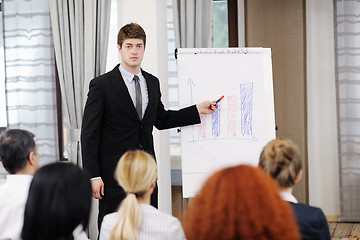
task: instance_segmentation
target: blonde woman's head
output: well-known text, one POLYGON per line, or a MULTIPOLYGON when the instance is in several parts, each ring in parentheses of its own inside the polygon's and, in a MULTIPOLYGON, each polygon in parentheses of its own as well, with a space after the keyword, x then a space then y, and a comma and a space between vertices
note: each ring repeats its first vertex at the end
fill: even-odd
POLYGON ((110 234, 110 240, 136 240, 139 238, 138 234, 140 222, 141 214, 138 200, 146 196, 150 197, 151 192, 155 186, 155 182, 157 178, 157 166, 153 157, 149 154, 140 150, 128 151, 120 158, 115 171, 115 178, 127 194, 126 198, 122 202, 119 209, 121 213, 117 223, 110 234))
POLYGON ((259 166, 266 172, 276 180, 279 184, 281 188, 286 188, 291 187, 295 184, 297 179, 301 179, 298 176, 302 168, 302 162, 300 157, 300 153, 297 145, 290 140, 280 139, 276 139, 268 143, 264 148, 260 156, 259 166))
POLYGON ((141 197, 150 187, 157 179, 157 166, 155 161, 153 157, 149 154, 145 152, 140 150, 134 151, 129 151, 124 154, 120 159, 117 165, 115 173, 115 177, 119 184, 124 190, 127 194, 132 193, 136 195, 141 197))

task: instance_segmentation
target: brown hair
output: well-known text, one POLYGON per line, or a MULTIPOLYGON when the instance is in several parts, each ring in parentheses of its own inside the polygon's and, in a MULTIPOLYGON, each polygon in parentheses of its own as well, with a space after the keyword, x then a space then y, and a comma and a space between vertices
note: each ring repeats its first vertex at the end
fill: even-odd
POLYGON ((187 240, 237 239, 245 239, 268 240, 272 239, 291 240, 301 239, 298 230, 290 205, 281 199, 279 195, 279 190, 275 181, 260 169, 244 165, 239 166, 232 167, 221 170, 212 175, 204 184, 197 196, 191 200, 186 211, 183 216, 182 221, 187 240))
POLYGON ((138 39, 142 39, 144 43, 144 47, 146 44, 146 36, 145 32, 141 26, 139 24, 135 23, 131 23, 124 26, 119 30, 118 35, 118 42, 117 42, 121 49, 123 43, 125 39, 129 38, 130 39, 134 39, 134 38, 138 39))
POLYGON ((291 187, 295 184, 295 180, 299 172, 302 168, 302 164, 299 151, 298 146, 289 140, 284 139, 282 140, 273 140, 266 145, 263 150, 260 156, 259 166, 267 173, 279 182, 280 187, 285 188, 291 187))

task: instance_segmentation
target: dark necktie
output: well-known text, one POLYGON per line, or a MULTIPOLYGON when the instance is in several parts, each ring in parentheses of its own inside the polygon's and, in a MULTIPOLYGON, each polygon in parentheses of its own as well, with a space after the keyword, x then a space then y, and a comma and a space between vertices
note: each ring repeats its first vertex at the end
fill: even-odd
POLYGON ((136 97, 136 110, 140 120, 142 120, 142 98, 140 85, 139 80, 140 80, 138 76, 135 75, 133 79, 135 81, 136 97))

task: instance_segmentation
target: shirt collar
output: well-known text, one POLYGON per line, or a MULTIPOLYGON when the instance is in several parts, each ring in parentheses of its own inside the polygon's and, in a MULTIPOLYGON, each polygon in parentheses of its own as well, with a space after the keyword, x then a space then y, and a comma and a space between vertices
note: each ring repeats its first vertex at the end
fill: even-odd
POLYGON ((283 200, 286 201, 294 203, 298 203, 297 199, 290 193, 288 192, 280 192, 280 195, 283 200))
MULTIPOLYGON (((123 78, 126 83, 127 84, 131 83, 133 80, 134 74, 131 73, 123 68, 121 64, 119 66, 119 70, 123 78)), ((136 74, 139 78, 141 82, 141 77, 139 77, 143 75, 142 74, 140 70, 139 73, 136 74)))
POLYGON ((20 174, 8 174, 10 175, 6 175, 6 182, 16 182, 29 181, 29 182, 31 181, 33 177, 32 175, 20 174))

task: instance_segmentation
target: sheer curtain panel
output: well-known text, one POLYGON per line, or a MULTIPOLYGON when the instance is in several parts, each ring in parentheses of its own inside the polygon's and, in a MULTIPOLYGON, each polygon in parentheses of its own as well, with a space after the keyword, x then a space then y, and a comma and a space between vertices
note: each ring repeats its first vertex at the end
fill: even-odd
POLYGON ((5 50, 6 90, 8 122, 8 127, 13 129, 16 128, 25 129, 34 133, 36 141, 39 147, 40 159, 40 164, 43 165, 52 162, 58 161, 58 147, 57 124, 55 72, 54 48, 51 29, 49 3, 42 0, 17 0, 15 1, 3 1, 4 46, 5 50))
POLYGON ((340 203, 341 219, 348 221, 360 221, 360 1, 338 0, 334 0, 335 20, 335 36, 336 72, 338 131, 339 161, 340 192, 340 203))

